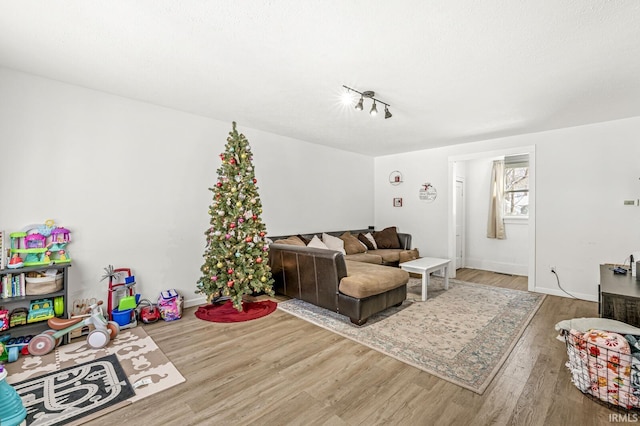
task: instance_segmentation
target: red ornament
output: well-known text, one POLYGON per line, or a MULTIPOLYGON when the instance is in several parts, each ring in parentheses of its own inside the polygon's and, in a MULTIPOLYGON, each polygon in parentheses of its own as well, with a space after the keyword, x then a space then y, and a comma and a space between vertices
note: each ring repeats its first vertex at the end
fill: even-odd
POLYGON ((264 231, 262 231, 259 233, 260 237, 264 237, 266 235, 264 231))
POLYGON ((233 165, 234 164, 236 164, 236 162, 235 158, 231 158, 229 161, 229 163, 233 165))
POLYGON ((220 182, 218 182, 217 181, 216 186, 220 188, 221 186, 222 188, 222 183, 220 182))
POLYGON ((252 180, 255 185, 257 183, 257 179, 256 178, 252 178, 254 179, 252 180))
POLYGON ((228 288, 229 287, 233 287, 234 283, 234 281, 233 280, 229 280, 227 283, 228 288))
POLYGON ((252 241, 252 237, 251 236, 247 236, 245 239, 246 242, 249 243, 252 241))
POLYGON ((222 161, 224 161, 224 154, 220 154, 219 156, 222 161))
POLYGON ((254 221, 258 219, 258 216, 254 214, 253 216, 252 214, 252 218, 254 221))
POLYGON ((232 223, 230 223, 229 227, 232 229, 236 227, 236 225, 233 221, 232 223))
POLYGON ((261 257, 257 257, 256 259, 256 263, 262 263, 262 259, 263 260, 261 257))

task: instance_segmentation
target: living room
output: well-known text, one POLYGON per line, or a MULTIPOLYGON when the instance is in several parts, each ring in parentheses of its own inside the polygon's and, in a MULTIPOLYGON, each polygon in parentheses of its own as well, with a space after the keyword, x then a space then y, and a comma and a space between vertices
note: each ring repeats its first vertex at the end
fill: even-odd
MULTIPOLYGON (((294 118, 282 119, 292 131, 287 135, 262 130, 268 118, 246 122, 230 113, 208 118, 196 108, 161 106, 146 100, 138 86, 156 70, 146 69, 135 77, 108 67, 108 55, 100 66, 105 85, 96 90, 90 83, 94 64, 79 64, 75 80, 68 82, 55 64, 74 60, 66 57, 47 58, 46 33, 30 28, 38 42, 25 37, 16 42, 2 36, 0 68, 0 135, 3 165, 1 230, 10 232, 51 218, 72 231, 69 299, 107 296, 106 284, 100 281, 105 265, 133 268, 143 297, 156 297, 160 291, 175 287, 185 298, 185 307, 205 303, 195 292, 210 217, 208 211, 220 157, 233 120, 251 144, 264 213, 262 217, 270 235, 280 235, 332 230, 395 226, 411 235, 422 256, 452 257, 452 206, 456 163, 494 154, 529 152, 535 168, 534 208, 530 211, 528 261, 529 290, 565 298, 550 267, 554 265, 564 290, 587 302, 598 301, 599 263, 620 263, 639 246, 640 229, 637 225, 639 207, 624 205, 624 201, 640 198, 638 82, 617 85, 617 75, 599 77, 600 87, 582 86, 575 75, 575 99, 568 99, 531 120, 548 121, 548 129, 518 133, 519 124, 508 125, 505 133, 485 128, 459 143, 401 151, 376 154, 363 154, 367 139, 349 129, 344 138, 353 140, 353 149, 341 149, 303 139, 294 118), (586 94, 600 90, 608 93, 591 109, 591 120, 560 127, 552 119, 559 115, 571 122, 571 110, 590 100, 586 94), (421 202, 417 193, 426 181, 439 191, 432 203, 421 202), (130 86, 131 96, 110 93, 110 84, 130 86), (389 174, 396 169, 403 173, 402 185, 389 185, 389 174), (9 55, 16 46, 29 51, 30 61, 9 55), (402 208, 393 206, 392 199, 403 198, 402 208), (51 58, 49 73, 41 72, 42 66, 51 58)), ((374 123, 374 132, 394 119, 406 126, 426 119, 401 106, 408 95, 430 103, 427 95, 378 90, 383 101, 390 101, 394 117, 374 123)), ((234 84, 232 75, 217 75, 211 69, 212 77, 221 85, 233 85, 247 104, 267 101, 250 95, 251 89, 234 84)), ((291 82, 275 80, 274 99, 282 92, 299 99, 309 86, 291 87, 291 82)), ((359 77, 340 76, 321 86, 332 94, 359 77)), ((623 52, 629 64, 620 74, 637 75, 639 65, 629 49, 623 52)), ((554 306, 572 313, 575 306, 567 297, 554 306)), ((175 55, 208 55, 201 50, 186 48, 175 55)), ((213 104, 219 88, 202 88, 213 104)), ((365 127, 363 117, 349 110, 349 119, 365 127)), ((172 87, 178 92, 189 78, 188 73, 172 87)), ((637 7, 623 1, 627 14, 638 13, 637 7)), ((626 37, 637 41, 637 28, 628 30, 626 37)), ((184 88, 184 99, 194 94, 194 89, 184 88)), ((485 215, 485 210, 466 214, 485 215)), ((174 66, 168 57, 165 67, 174 66)), ((312 131, 323 132, 318 124, 312 131)))

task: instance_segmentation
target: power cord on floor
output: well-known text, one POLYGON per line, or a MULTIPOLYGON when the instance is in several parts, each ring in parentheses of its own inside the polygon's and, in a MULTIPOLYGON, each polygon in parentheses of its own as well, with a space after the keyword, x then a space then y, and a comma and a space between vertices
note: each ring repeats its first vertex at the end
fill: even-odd
POLYGON ((556 277, 557 282, 558 286, 560 289, 561 290, 572 298, 577 299, 579 299, 578 298, 570 293, 563 289, 560 283, 559 277, 554 267, 553 269, 552 267, 551 271, 556 277))

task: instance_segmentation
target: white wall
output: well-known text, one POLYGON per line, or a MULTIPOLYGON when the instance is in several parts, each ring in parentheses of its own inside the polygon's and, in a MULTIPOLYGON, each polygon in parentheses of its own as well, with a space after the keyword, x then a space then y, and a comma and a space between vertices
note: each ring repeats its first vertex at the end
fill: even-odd
POLYGON ((597 285, 599 281, 599 264, 610 262, 621 263, 632 252, 640 249, 640 207, 623 206, 623 199, 640 199, 640 144, 637 139, 640 132, 640 117, 467 144, 375 158, 375 227, 396 225, 404 232, 412 233, 414 246, 419 247, 422 255, 448 257, 449 250, 448 219, 449 158, 525 146, 535 146, 535 189, 536 193, 535 232, 535 291, 564 296, 548 267, 555 266, 564 289, 581 298, 597 301, 597 285), (421 203, 417 198, 419 187, 425 180, 433 183, 438 190, 438 198, 431 204, 421 203), (391 170, 401 170, 405 176, 405 183, 396 187, 389 185, 387 178, 391 170), (392 208, 391 197, 405 197, 404 208, 392 208))
MULTIPOLYGON (((71 230, 72 243, 67 247, 73 262, 70 271, 70 299, 90 296, 107 300, 107 282, 100 282, 104 266, 131 267, 138 283, 137 289, 145 298, 155 298, 163 289, 176 288, 191 305, 205 301, 194 293, 204 250, 204 232, 211 218, 207 212, 213 194, 208 190, 214 183, 231 124, 98 92, 0 68, 0 155, 3 172, 0 181, 0 227, 10 233, 27 225, 41 223, 50 218, 71 230)), ((368 227, 373 223, 373 158, 328 148, 244 127, 238 122, 238 129, 246 135, 252 148, 263 210, 262 218, 270 235, 368 227)))
POLYGON ((528 225, 526 220, 505 220, 505 231, 507 238, 502 240, 486 238, 487 220, 489 205, 489 193, 492 165, 494 158, 484 158, 466 161, 466 176, 465 189, 467 213, 466 218, 466 267, 518 275, 528 275, 528 225))

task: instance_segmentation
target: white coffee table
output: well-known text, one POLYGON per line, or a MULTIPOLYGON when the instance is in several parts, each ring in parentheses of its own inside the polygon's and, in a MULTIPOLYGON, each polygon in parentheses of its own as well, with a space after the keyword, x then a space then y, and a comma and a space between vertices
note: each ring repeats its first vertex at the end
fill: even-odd
POLYGON ((444 287, 447 291, 449 282, 448 277, 448 268, 450 263, 450 259, 424 257, 414 260, 398 264, 402 269, 408 272, 422 274, 422 291, 421 300, 426 302, 427 296, 427 290, 429 282, 429 277, 432 272, 439 270, 444 278, 444 287))

